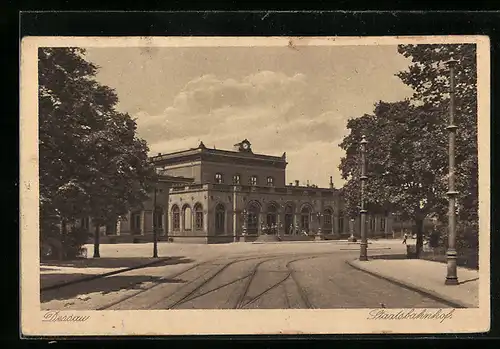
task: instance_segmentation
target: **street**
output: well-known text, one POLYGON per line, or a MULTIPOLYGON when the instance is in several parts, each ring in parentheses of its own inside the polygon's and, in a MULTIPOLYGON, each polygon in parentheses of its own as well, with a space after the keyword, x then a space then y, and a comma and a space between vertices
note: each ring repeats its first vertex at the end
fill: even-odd
MULTIPOLYGON (((443 308, 445 304, 349 266, 346 261, 355 259, 359 254, 359 244, 326 242, 321 243, 243 244, 231 244, 207 247, 207 253, 200 252, 200 247, 193 247, 193 254, 189 255, 190 246, 185 246, 182 252, 187 256, 178 256, 170 262, 130 271, 41 292, 42 310, 128 310, 151 309, 242 309, 333 308, 443 308)), ((371 254, 393 254, 403 249, 399 244, 385 245, 375 244, 368 249, 371 254)))

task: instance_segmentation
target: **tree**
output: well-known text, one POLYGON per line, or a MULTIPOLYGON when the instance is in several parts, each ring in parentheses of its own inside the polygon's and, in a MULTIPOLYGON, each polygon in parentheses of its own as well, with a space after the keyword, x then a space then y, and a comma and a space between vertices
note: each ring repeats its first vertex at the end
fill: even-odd
POLYGON ((428 215, 439 211, 446 207, 446 179, 445 175, 446 141, 434 137, 437 129, 442 128, 438 116, 439 110, 430 105, 416 106, 408 101, 392 103, 379 102, 375 107, 374 114, 349 120, 347 126, 350 132, 339 146, 347 152, 339 167, 342 173, 343 178, 349 180, 344 188, 344 194, 351 212, 359 205, 359 179, 360 167, 359 144, 362 134, 366 136, 368 143, 366 150, 368 180, 366 190, 366 199, 369 211, 389 210, 400 215, 404 218, 411 218, 415 223, 417 238, 417 256, 419 256, 423 243, 423 222, 428 215))
MULTIPOLYGON (((477 116, 477 75, 476 44, 446 44, 420 45, 400 45, 397 50, 407 58, 411 58, 412 62, 407 71, 400 72, 398 75, 404 83, 414 89, 413 100, 422 102, 431 105, 441 112, 437 115, 441 120, 443 126, 447 125, 449 102, 449 71, 445 64, 448 60, 453 59, 458 61, 456 67, 455 117, 458 128, 456 143, 456 172, 458 196, 459 219, 463 222, 474 222, 477 226, 478 218, 478 181, 477 116)), ((447 139, 447 132, 444 126, 436 130, 435 137, 442 139, 447 139)), ((444 215, 441 220, 447 220, 444 215)))
POLYGON ((40 48, 39 53, 39 146, 41 234, 42 240, 48 237, 57 238, 62 241, 76 241, 63 237, 75 230, 66 231, 67 224, 89 215, 94 217, 98 232, 99 225, 123 214, 132 206, 139 205, 145 198, 154 174, 153 168, 147 157, 148 148, 145 142, 136 136, 136 125, 129 115, 118 112, 115 108, 118 101, 117 94, 110 88, 100 84, 94 79, 98 68, 84 59, 85 50, 78 48, 40 48), (54 227, 54 219, 59 221, 61 229, 57 231, 54 227))

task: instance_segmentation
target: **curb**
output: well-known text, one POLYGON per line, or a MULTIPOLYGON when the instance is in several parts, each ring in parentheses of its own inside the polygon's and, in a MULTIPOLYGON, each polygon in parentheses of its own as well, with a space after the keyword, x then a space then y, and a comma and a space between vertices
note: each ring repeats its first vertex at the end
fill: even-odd
POLYGON ((375 272, 367 270, 352 263, 352 261, 346 261, 347 264, 353 268, 378 278, 392 283, 396 285, 410 290, 442 303, 446 304, 454 308, 475 308, 476 306, 469 304, 465 302, 455 300, 451 300, 441 295, 436 292, 404 282, 388 276, 385 276, 375 272))
POLYGON ((47 286, 40 288, 40 291, 46 291, 59 288, 83 282, 90 281, 101 278, 130 271, 147 267, 157 264, 170 258, 166 257, 164 258, 160 258, 157 260, 143 264, 131 267, 124 268, 113 271, 100 274, 93 275, 69 281, 47 286))
MULTIPOLYGON (((291 240, 293 241, 268 241, 270 242, 263 241, 259 242, 255 241, 249 243, 254 244, 275 244, 294 243, 333 243, 347 245, 358 245, 361 243, 353 242, 348 242, 344 240, 323 240, 317 241, 313 240, 295 241, 291 240)), ((368 244, 373 244, 370 242, 368 242, 368 244)))
MULTIPOLYGON (((370 251, 386 250, 390 250, 393 248, 389 247, 373 247, 375 248, 370 248, 370 251)), ((359 251, 359 248, 341 248, 338 250, 345 251, 359 251)))

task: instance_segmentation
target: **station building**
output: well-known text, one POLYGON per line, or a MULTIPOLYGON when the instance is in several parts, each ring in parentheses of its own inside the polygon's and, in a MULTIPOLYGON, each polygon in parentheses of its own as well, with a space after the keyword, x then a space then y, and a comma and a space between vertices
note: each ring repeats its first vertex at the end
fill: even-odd
MULTIPOLYGON (((340 239, 348 238, 351 234, 359 237, 359 218, 351 221, 344 213, 344 205, 340 190, 334 188, 331 177, 329 188, 320 188, 314 185, 299 185, 299 181, 286 182, 286 154, 275 156, 253 153, 249 140, 245 139, 235 145, 234 150, 209 149, 201 142, 197 148, 166 154, 159 154, 151 158, 157 169, 160 179, 155 190, 141 208, 130 212, 117 222, 113 222, 102 231, 101 243, 152 241, 154 228, 160 241, 203 243, 224 243, 240 241, 254 241, 263 236, 276 236, 281 240, 340 239)), ((391 215, 368 215, 367 224, 368 237, 391 235, 391 215)), ((84 225, 91 225, 89 220, 84 225)))

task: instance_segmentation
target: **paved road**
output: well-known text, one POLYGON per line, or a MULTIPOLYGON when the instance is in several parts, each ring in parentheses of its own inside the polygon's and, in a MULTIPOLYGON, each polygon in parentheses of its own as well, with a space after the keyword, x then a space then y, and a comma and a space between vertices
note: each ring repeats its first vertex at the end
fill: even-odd
POLYGON ((381 307, 394 308, 411 307, 442 308, 446 305, 409 290, 350 267, 344 261, 356 258, 358 251, 354 248, 344 248, 337 246, 334 250, 322 248, 309 248, 301 252, 296 248, 288 250, 283 248, 248 251, 244 253, 219 256, 182 265, 140 269, 113 276, 42 293, 42 309, 89 309, 112 310, 166 309, 236 309, 337 308, 377 308, 381 307))

